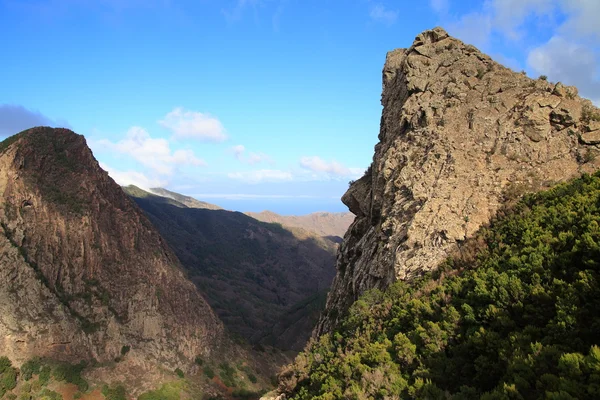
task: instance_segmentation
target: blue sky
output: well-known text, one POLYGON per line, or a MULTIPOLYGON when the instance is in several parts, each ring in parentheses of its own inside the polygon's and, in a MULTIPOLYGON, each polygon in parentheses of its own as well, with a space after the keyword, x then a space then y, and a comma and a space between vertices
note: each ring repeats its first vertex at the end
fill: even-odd
POLYGON ((347 210, 339 200, 350 180, 359 177, 370 164, 379 131, 381 72, 387 50, 409 46, 419 32, 439 25, 517 71, 525 70, 530 76, 548 75, 549 79, 579 86, 580 93, 598 104, 600 89, 598 75, 600 0, 432 0, 424 2, 387 0, 0 0, 0 138, 35 125, 66 126, 85 136, 97 159, 118 183, 150 187, 161 186, 238 211, 257 211, 266 209, 285 214, 347 210))

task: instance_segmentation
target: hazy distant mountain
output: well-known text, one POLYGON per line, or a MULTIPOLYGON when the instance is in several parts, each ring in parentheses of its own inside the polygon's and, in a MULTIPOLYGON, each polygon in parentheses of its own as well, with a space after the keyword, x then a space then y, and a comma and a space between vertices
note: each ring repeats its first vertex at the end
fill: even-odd
POLYGON ((334 213, 324 212, 319 212, 298 216, 285 216, 274 213, 270 211, 263 211, 259 213, 247 212, 246 214, 261 221, 273 223, 279 223, 285 226, 302 228, 315 233, 321 236, 334 236, 343 237, 349 226, 354 220, 354 214, 347 212, 334 213))
POLYGON ((165 197, 170 198, 190 208, 197 208, 214 210, 218 210, 223 208, 216 205, 198 200, 192 197, 173 192, 163 188, 151 188, 150 191, 155 194, 161 196, 165 197))
MULTIPOLYGON (((324 305, 325 295, 335 274, 335 255, 338 245, 332 241, 300 228, 283 228, 280 224, 262 222, 242 213, 222 210, 212 210, 188 207, 171 198, 163 198, 134 187, 124 188, 145 212, 177 255, 188 272, 188 276, 198 287, 229 330, 254 343, 272 344, 284 349, 301 350, 307 341, 324 305)), ((169 192, 177 200, 185 197, 169 192)))

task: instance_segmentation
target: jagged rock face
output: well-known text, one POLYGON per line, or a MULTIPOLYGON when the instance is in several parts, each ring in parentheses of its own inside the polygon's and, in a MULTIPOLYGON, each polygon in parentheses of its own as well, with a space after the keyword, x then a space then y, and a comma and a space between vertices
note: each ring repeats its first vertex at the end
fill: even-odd
POLYGON ((0 352, 18 363, 35 355, 74 361, 81 359, 111 360, 120 354, 122 346, 131 346, 131 357, 173 365, 182 365, 199 354, 208 355, 222 336, 223 328, 208 305, 181 271, 179 262, 146 217, 96 162, 83 137, 65 129, 33 128, 12 138, 0 150, 0 220, 2 227, 0 238, 0 352))
POLYGON ((600 114, 589 101, 578 98, 576 88, 550 83, 543 79, 533 80, 499 65, 473 47, 451 37, 440 27, 418 35, 410 49, 400 49, 388 53, 383 73, 383 110, 379 139, 371 167, 363 177, 351 185, 342 200, 357 217, 346 234, 337 259, 337 272, 325 311, 314 334, 329 332, 347 308, 365 290, 385 287, 397 279, 407 280, 434 268, 467 238, 489 221, 506 199, 597 169, 600 164, 596 156, 600 142, 600 114))

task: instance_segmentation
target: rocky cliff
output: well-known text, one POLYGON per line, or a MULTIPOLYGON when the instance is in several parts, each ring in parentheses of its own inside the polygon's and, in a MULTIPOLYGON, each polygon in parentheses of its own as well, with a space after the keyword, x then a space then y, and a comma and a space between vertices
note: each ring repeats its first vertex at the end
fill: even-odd
POLYGON ((330 331, 350 304, 367 289, 385 287, 397 279, 407 280, 434 268, 482 225, 488 223, 504 202, 526 192, 539 190, 552 184, 598 168, 600 161, 596 156, 600 148, 600 113, 589 101, 579 98, 575 88, 551 83, 542 77, 534 80, 501 66, 475 48, 449 36, 443 29, 437 28, 419 34, 410 48, 388 52, 383 72, 382 116, 379 139, 371 167, 363 177, 352 184, 342 200, 357 217, 347 232, 337 258, 337 274, 327 301, 327 308, 316 329, 316 334, 330 331))
POLYGON ((208 355, 222 336, 223 327, 208 305, 182 271, 178 260, 149 221, 134 203, 96 162, 83 137, 68 130, 39 127, 23 132, 0 143, 0 354, 6 355, 18 364, 35 355, 72 361, 85 360, 109 361, 120 355, 123 346, 130 346, 128 358, 174 366, 192 362, 196 355, 208 355))

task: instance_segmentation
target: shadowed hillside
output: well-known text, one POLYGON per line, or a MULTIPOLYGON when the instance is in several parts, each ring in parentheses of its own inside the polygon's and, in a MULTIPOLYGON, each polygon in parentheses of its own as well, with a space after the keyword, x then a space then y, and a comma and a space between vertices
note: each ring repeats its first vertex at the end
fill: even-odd
POLYGON ((241 213, 222 210, 211 210, 183 207, 171 204, 163 198, 126 188, 173 249, 187 270, 189 277, 205 295, 208 301, 230 331, 253 343, 273 344, 283 349, 301 350, 308 339, 324 303, 323 299, 335 272, 334 263, 337 244, 300 229, 288 230, 279 225, 261 222, 241 213))

